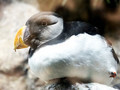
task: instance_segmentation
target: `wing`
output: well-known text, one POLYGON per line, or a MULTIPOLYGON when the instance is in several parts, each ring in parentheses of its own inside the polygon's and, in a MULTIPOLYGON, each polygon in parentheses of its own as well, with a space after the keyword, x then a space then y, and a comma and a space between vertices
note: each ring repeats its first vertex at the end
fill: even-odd
POLYGON ((72 21, 74 22, 70 22, 64 23, 65 30, 63 31, 67 33, 70 35, 76 35, 82 33, 87 33, 91 35, 95 35, 98 34, 102 35, 102 34, 98 28, 91 25, 87 23, 78 21, 72 21))
POLYGON ((118 58, 113 48, 111 51, 113 55, 114 58, 118 64, 120 63, 118 58))
POLYGON ((57 37, 57 39, 62 40, 64 40, 72 36, 73 35, 77 35, 81 33, 87 33, 91 35, 95 35, 98 34, 103 35, 101 31, 101 30, 98 29, 98 28, 91 25, 87 23, 78 21, 74 21, 70 22, 66 22, 64 23, 64 27, 63 31, 60 36, 57 37))

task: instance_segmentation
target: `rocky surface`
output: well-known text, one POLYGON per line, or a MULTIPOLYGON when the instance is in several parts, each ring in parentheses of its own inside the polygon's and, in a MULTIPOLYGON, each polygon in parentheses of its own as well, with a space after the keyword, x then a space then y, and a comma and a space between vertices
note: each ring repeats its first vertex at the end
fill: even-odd
POLYGON ((78 83, 74 84, 76 85, 72 85, 68 87, 62 85, 58 85, 54 84, 48 85, 44 87, 42 87, 38 90, 120 90, 116 88, 116 89, 108 86, 96 83, 80 84, 78 83))
POLYGON ((26 20, 32 15, 38 12, 38 10, 33 7, 30 5, 29 5, 22 3, 18 2, 20 3, 12 3, 8 5, 7 5, 3 8, 2 9, 2 17, 0 21, 0 90, 26 90, 26 77, 25 73, 27 69, 26 65, 25 65, 27 61, 27 55, 28 49, 18 50, 16 53, 14 50, 13 44, 15 35, 18 29, 25 24, 26 20))
POLYGON ((25 77, 23 76, 10 75, 4 74, 0 74, 0 90, 26 90, 26 84, 25 77))

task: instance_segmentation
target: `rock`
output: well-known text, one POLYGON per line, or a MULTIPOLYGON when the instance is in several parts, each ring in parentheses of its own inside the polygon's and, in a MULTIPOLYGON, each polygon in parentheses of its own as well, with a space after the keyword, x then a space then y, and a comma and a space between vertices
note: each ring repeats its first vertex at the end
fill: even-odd
POLYGON ((12 76, 10 75, 0 74, 0 90, 26 90, 26 84, 25 77, 21 76, 12 76))
POLYGON ((46 83, 42 81, 38 78, 29 70, 28 69, 27 77, 26 82, 27 80, 27 90, 40 90, 41 86, 44 86, 45 84, 46 83))
POLYGON ((116 89, 112 87, 101 84, 95 83, 81 84, 76 83, 75 85, 72 85, 68 87, 65 87, 65 84, 64 86, 59 84, 51 84, 44 87, 41 87, 40 90, 118 90, 120 89, 116 89))
POLYGON ((115 85, 114 84, 113 88, 120 89, 120 83, 115 85))
POLYGON ((17 31, 21 26, 25 25, 25 23, 30 16, 38 12, 35 8, 29 5, 22 3, 13 3, 5 7, 3 12, 3 16, 0 22, 0 31, 1 29, 0 34, 0 71, 6 72, 10 71, 14 68, 18 66, 22 61, 26 60, 27 56, 28 49, 19 50, 18 49, 16 53, 14 50, 14 38, 17 31))
POLYGON ((119 89, 112 88, 112 87, 101 84, 95 83, 90 83, 88 84, 76 84, 77 87, 78 85, 79 90, 117 90, 119 89))
POLYGON ((12 3, 5 6, 1 9, 2 11, 2 16, 0 20, 0 90, 26 90, 27 86, 26 80, 27 68, 28 68, 26 64, 27 60, 28 50, 28 48, 26 49, 14 51, 14 38, 16 33, 19 28, 23 26, 29 17, 38 12, 38 10, 32 6, 21 2, 12 3))

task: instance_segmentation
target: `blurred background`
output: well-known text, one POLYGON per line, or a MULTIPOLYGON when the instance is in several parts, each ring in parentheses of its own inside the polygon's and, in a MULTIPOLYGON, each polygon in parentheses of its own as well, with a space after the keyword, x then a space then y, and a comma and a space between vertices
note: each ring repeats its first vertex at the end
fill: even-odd
MULTIPOLYGON (((63 17, 64 21, 73 21, 78 20, 90 23, 91 24, 100 28, 103 35, 112 42, 114 48, 119 58, 120 58, 120 0, 0 0, 0 90, 39 90, 41 85, 45 84, 42 82, 37 78, 30 72, 29 67, 27 63, 27 56, 28 50, 29 48, 21 50, 17 50, 17 52, 14 51, 13 44, 15 35, 18 29, 25 24, 25 23, 29 17, 38 12, 47 11, 53 11, 59 14, 63 17)), ((118 74, 118 75, 112 83, 112 85, 120 83, 120 69, 119 67, 118 74)))

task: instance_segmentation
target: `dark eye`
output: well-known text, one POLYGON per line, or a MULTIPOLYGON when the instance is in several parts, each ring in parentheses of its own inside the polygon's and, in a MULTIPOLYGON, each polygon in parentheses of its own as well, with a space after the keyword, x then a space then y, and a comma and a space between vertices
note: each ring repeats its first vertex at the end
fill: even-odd
POLYGON ((42 26, 47 26, 47 22, 44 21, 42 22, 41 23, 42 26))

